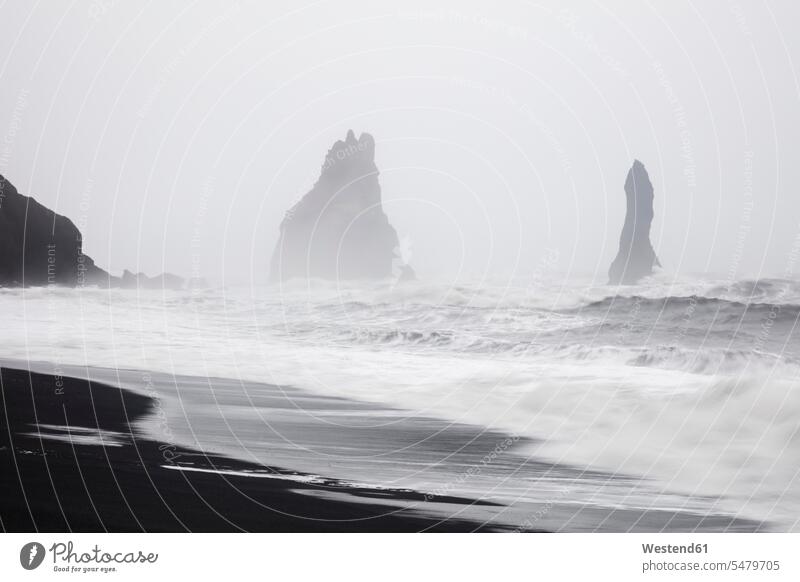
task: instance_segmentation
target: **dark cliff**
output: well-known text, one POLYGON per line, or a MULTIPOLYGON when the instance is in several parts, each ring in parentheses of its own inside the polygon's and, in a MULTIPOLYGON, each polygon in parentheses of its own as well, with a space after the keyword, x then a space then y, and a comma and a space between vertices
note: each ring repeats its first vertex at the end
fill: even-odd
POLYGON ((173 287, 183 284, 179 278, 169 275, 151 279, 141 275, 137 276, 115 277, 95 265, 94 261, 82 251, 82 234, 71 220, 47 208, 31 197, 20 194, 14 186, 0 175, 0 286, 10 287, 55 285, 72 287, 97 285, 103 287, 136 287, 147 281, 152 287, 161 282, 173 287))
POLYGON ((398 255, 398 236, 383 210, 378 171, 374 161, 375 145, 373 137, 363 132, 357 140, 351 129, 344 141, 337 141, 328 152, 318 180, 312 189, 288 211, 280 226, 279 239, 272 257, 270 276, 273 281, 292 278, 357 279, 409 278, 414 276, 410 267, 404 264, 398 255))
POLYGON ((653 206, 654 192, 647 172, 641 161, 635 160, 628 173, 625 185, 627 208, 624 225, 621 233, 619 251, 609 270, 609 284, 615 285, 624 284, 635 284, 641 279, 652 274, 654 266, 661 266, 649 239, 652 220, 654 216, 653 206))
POLYGON ((94 265, 94 260, 83 254, 81 233, 71 220, 48 209, 30 197, 19 194, 16 188, 0 175, 0 286, 38 286, 51 284, 70 286, 107 282, 108 274, 94 265))

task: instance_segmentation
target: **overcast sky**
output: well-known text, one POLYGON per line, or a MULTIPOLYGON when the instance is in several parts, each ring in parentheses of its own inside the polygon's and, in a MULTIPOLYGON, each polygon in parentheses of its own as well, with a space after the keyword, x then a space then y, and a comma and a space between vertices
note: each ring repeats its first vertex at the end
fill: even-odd
POLYGON ((800 9, 795 1, 524 2, 414 1, 126 2, 114 0, 39 3, 11 0, 0 7, 0 171, 22 191, 75 220, 84 233, 85 249, 103 268, 200 274, 225 283, 264 281, 282 214, 316 181, 326 150, 350 128, 375 135, 385 210, 401 236, 410 242, 412 263, 421 278, 534 275, 544 259, 554 271, 606 279, 625 213, 623 183, 634 157, 645 163, 656 191, 652 242, 667 272, 683 276, 711 271, 721 276, 783 276, 800 271, 796 239, 800 233, 800 39, 797 34, 800 9))

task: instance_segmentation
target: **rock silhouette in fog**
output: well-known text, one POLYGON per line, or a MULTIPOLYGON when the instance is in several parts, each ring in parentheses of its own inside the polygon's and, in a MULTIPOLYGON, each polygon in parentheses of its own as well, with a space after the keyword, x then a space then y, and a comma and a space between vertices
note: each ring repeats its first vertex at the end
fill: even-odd
POLYGON ((364 133, 357 139, 351 129, 343 142, 338 140, 327 153, 319 178, 311 190, 287 212, 280 226, 279 238, 272 257, 270 276, 272 280, 283 280, 291 278, 358 279, 413 278, 413 271, 398 255, 399 240, 383 209, 378 173, 374 160, 375 144, 371 135, 364 133))
POLYGON ((125 269, 122 276, 123 277, 119 278, 114 277, 113 279, 119 279, 119 286, 126 288, 161 289, 181 289, 184 284, 183 279, 167 272, 157 276, 149 277, 143 273, 133 273, 125 269))
POLYGON ((654 192, 647 172, 641 161, 635 160, 628 173, 625 185, 627 208, 625 220, 620 239, 619 251, 609 270, 609 284, 615 285, 636 283, 643 278, 652 274, 654 266, 661 266, 652 247, 649 236, 654 213, 653 208, 654 192))
POLYGON ((95 265, 94 261, 82 252, 82 236, 79 230, 69 218, 58 214, 44 206, 31 197, 20 194, 14 186, 0 175, 0 286, 33 286, 56 285, 72 287, 90 285, 105 287, 135 287, 146 281, 152 287, 162 283, 171 287, 180 286, 180 278, 167 274, 150 279, 141 275, 132 275, 127 272, 125 277, 115 277, 95 265))
POLYGON ((21 195, 9 181, 0 175, 0 286, 38 286, 50 284, 75 286, 84 281, 96 282, 109 274, 95 266, 91 258, 83 254, 81 233, 71 220, 43 206, 31 197, 21 195))

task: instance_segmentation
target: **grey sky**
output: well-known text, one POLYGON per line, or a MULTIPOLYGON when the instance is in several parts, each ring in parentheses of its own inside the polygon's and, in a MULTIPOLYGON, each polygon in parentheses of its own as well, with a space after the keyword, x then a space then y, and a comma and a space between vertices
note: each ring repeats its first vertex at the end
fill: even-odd
POLYGON ((549 250, 558 250, 555 270, 605 279, 624 217, 624 178, 634 158, 644 161, 656 190, 653 244, 667 272, 781 276, 800 269, 791 247, 799 233, 800 41, 795 32, 799 9, 792 1, 524 2, 354 2, 126 2, 111 0, 37 4, 14 0, 0 7, 0 171, 20 189, 70 217, 84 230, 86 251, 104 268, 203 275, 233 283, 264 280, 282 214, 315 182, 327 148, 350 128, 375 135, 386 212, 402 237, 411 243, 411 261, 420 277, 502 277, 534 273, 549 250))

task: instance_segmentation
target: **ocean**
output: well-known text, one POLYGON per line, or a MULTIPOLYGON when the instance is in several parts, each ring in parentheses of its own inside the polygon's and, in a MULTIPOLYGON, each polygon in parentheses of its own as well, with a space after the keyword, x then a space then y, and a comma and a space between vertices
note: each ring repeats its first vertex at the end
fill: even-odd
MULTIPOLYGON (((574 487, 564 494, 573 503, 625 508, 661 507, 729 515, 766 523, 777 531, 800 530, 800 344, 796 327, 800 313, 800 282, 775 279, 739 281, 679 280, 659 275, 640 285, 617 288, 571 281, 513 285, 485 283, 449 285, 422 282, 353 284, 308 281, 258 288, 226 288, 177 291, 40 288, 0 290, 5 325, 0 331, 3 358, 93 368, 131 369, 287 386, 313 394, 375 404, 375 428, 413 418, 433 418, 507 435, 516 443, 513 455, 631 480, 647 486, 589 491, 574 487)), ((258 429, 247 431, 249 442, 227 442, 203 420, 226 408, 225 393, 212 401, 187 399, 182 411, 195 440, 229 452, 258 450, 258 429)), ((343 465, 341 477, 367 479, 377 486, 442 487, 419 475, 357 471, 343 465)), ((454 491, 479 495, 486 481, 463 479, 449 484, 454 491)), ((500 472, 490 494, 501 496, 515 475, 500 472)), ((330 411, 323 422, 347 424, 350 417, 330 411)), ((257 411, 261 422, 269 422, 270 408, 257 411)), ((514 495, 526 495, 529 490, 516 488, 514 495)), ((209 390, 199 382, 193 390, 209 390)))

